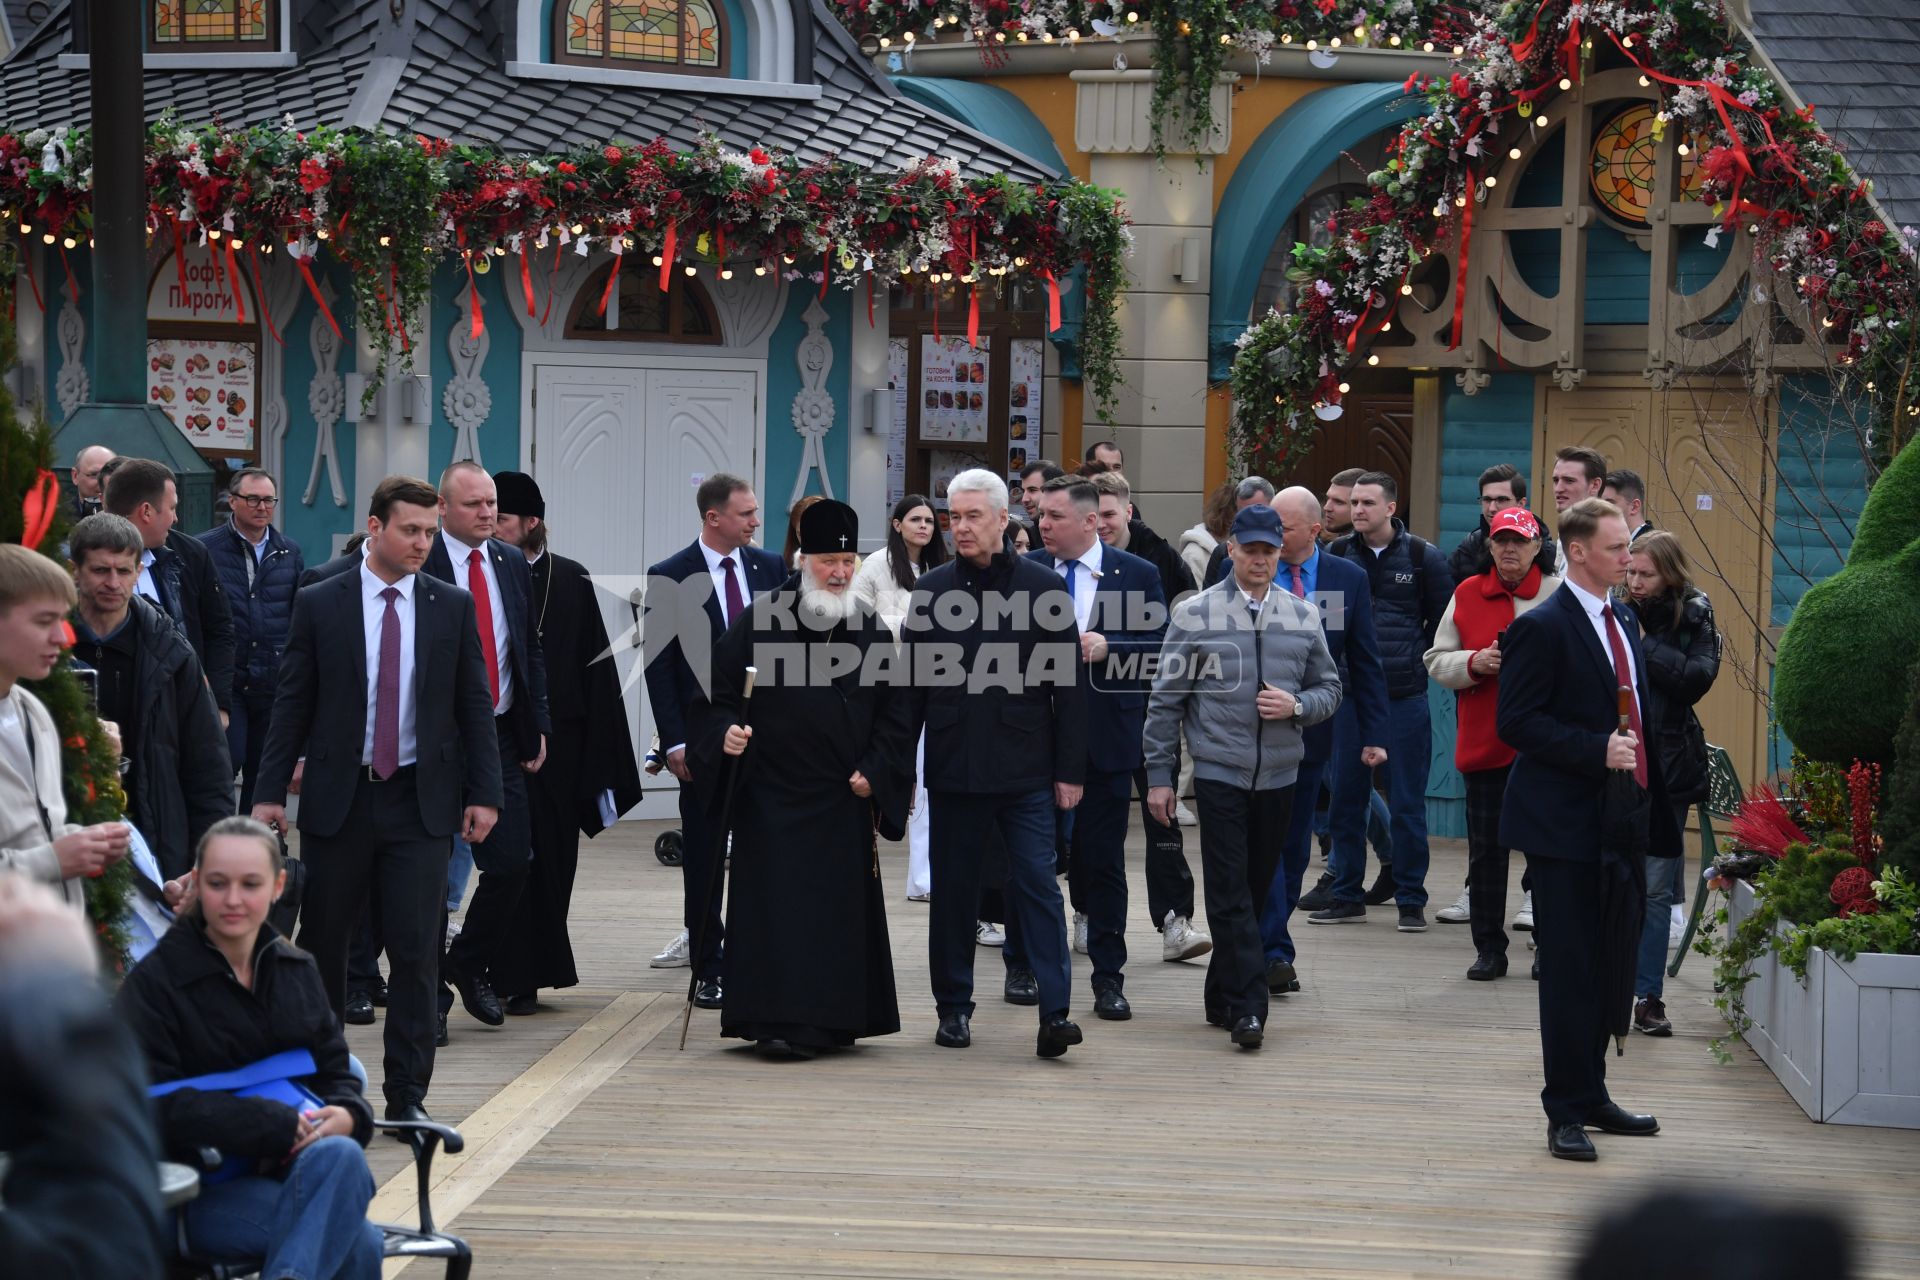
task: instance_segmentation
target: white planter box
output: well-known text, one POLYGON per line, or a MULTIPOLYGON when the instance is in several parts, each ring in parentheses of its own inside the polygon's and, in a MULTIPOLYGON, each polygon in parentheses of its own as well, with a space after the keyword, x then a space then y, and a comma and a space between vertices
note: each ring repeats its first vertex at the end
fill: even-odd
MULTIPOLYGON (((1865 954, 1844 962, 1817 948, 1810 955, 1805 983, 1771 957, 1762 958, 1743 994, 1746 1013, 1753 1023, 1744 1037, 1806 1113, 1816 1121, 1884 1127, 1920 1128, 1920 956, 1865 954)), ((1729 931, 1754 909, 1754 893, 1749 885, 1737 881, 1729 900, 1729 931)))

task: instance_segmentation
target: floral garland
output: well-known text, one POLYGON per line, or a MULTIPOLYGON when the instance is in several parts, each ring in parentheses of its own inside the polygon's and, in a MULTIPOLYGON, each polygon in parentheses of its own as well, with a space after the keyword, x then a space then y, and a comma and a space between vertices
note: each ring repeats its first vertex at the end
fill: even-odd
POLYGON ((1283 466, 1312 447, 1320 414, 1334 418, 1361 341, 1389 324, 1413 270, 1430 255, 1470 235, 1471 210, 1494 180, 1481 160, 1509 112, 1528 119, 1547 95, 1586 74, 1597 48, 1618 52, 1663 94, 1655 129, 1675 128, 1701 144, 1701 194, 1723 221, 1707 238, 1743 223, 1754 235, 1756 260, 1792 287, 1817 318, 1853 391, 1893 390, 1877 400, 1881 444, 1894 450, 1920 419, 1920 380, 1907 377, 1915 350, 1914 311, 1920 297, 1914 228, 1889 229, 1863 198, 1868 190, 1809 111, 1786 109, 1780 88, 1729 30, 1721 0, 1542 0, 1506 4, 1477 17, 1449 78, 1409 77, 1407 90, 1425 93, 1430 109, 1389 144, 1385 167, 1369 175, 1370 192, 1330 218, 1327 247, 1296 246, 1289 278, 1300 285, 1297 302, 1287 314, 1271 312, 1241 335, 1230 383, 1235 405, 1232 445, 1237 458, 1283 466))
MULTIPOLYGON (((980 290, 1017 271, 1047 287, 1051 328, 1058 329, 1060 283, 1077 268, 1086 268, 1086 317, 1079 336, 1083 377, 1103 420, 1108 420, 1118 386, 1118 328, 1113 314, 1132 238, 1117 194, 1070 179, 1029 185, 1005 177, 963 178, 954 161, 929 159, 902 173, 868 170, 837 159, 805 162, 779 152, 727 150, 711 137, 689 152, 665 144, 588 146, 549 156, 518 155, 436 139, 293 126, 189 127, 164 119, 150 127, 146 148, 150 235, 210 247, 218 272, 280 249, 293 256, 324 315, 338 327, 314 283, 312 264, 324 245, 353 271, 361 329, 384 359, 397 348, 406 369, 437 259, 452 254, 473 274, 486 270, 488 256, 520 255, 521 294, 530 314, 537 308, 536 275, 553 276, 561 253, 611 249, 610 294, 628 253, 648 254, 664 288, 675 266, 705 260, 727 277, 739 265, 851 289, 864 277, 870 304, 875 278, 922 276, 970 285, 968 336, 976 337, 980 290)), ((86 131, 0 133, 0 222, 57 249, 69 290, 78 291, 65 255, 90 235, 92 170, 86 131)), ((474 325, 483 326, 475 290, 474 325)))
POLYGON ((1265 67, 1276 45, 1336 51, 1344 47, 1422 48, 1429 53, 1452 40, 1455 6, 1440 0, 1039 0, 832 0, 832 9, 852 34, 880 50, 904 49, 939 40, 945 30, 977 43, 989 63, 1005 58, 1007 46, 1118 38, 1125 34, 1151 32, 1156 67, 1171 72, 1156 79, 1151 114, 1156 150, 1164 150, 1163 123, 1177 114, 1185 143, 1198 149, 1214 128, 1211 91, 1230 51, 1247 52, 1265 67))

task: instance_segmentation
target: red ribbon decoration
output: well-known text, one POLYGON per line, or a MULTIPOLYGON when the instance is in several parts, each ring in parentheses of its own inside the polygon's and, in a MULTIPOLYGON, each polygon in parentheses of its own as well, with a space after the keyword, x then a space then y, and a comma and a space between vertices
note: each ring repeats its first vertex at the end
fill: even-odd
POLYGON ((65 272, 70 299, 77 306, 80 300, 80 295, 77 282, 71 267, 63 239, 59 246, 61 261, 65 272))
POLYGON ((58 509, 58 485, 53 472, 41 468, 22 501, 23 528, 21 545, 35 551, 50 529, 58 509))
POLYGON ((1449 351, 1457 349, 1463 339, 1464 311, 1467 293, 1467 277, 1473 212, 1478 181, 1477 177, 1469 170, 1461 227, 1456 298, 1449 351))
POLYGON ((536 300, 529 265, 529 252, 523 248, 518 255, 521 281, 529 319, 537 317, 536 300))
MULTIPOLYGON (((615 254, 611 269, 601 295, 596 313, 597 316, 604 318, 611 298, 617 285, 624 254, 615 254)), ((663 263, 668 261, 663 254, 663 263)), ((661 287, 665 289, 667 285, 663 283, 661 287)), ((665 276, 663 267, 663 281, 665 276)))
POLYGON ((470 321, 470 337, 476 340, 483 336, 485 329, 482 301, 478 296, 471 249, 462 253, 469 281, 470 321))
POLYGON ((317 283, 310 269, 310 258, 293 252, 293 258, 316 304, 338 339, 343 337, 340 327, 318 288, 317 283))
POLYGON ((1510 45, 1511 51, 1517 63, 1524 64, 1530 57, 1537 39, 1539 20, 1549 0, 1541 0, 1526 34, 1522 39, 1510 45))
MULTIPOLYGON (((659 288, 663 292, 669 291, 671 284, 671 274, 677 252, 677 221, 669 221, 662 250, 659 288)), ((619 271, 616 264, 615 275, 619 271)), ((604 314, 604 303, 601 310, 604 314)))
MULTIPOLYGON (((262 282, 262 290, 259 301, 262 318, 269 330, 270 334, 278 344, 284 346, 285 342, 275 327, 270 314, 270 307, 267 300, 267 290, 262 282)), ((246 250, 253 279, 257 282, 264 281, 254 245, 249 241, 246 250)))
POLYGON ((967 337, 970 348, 978 349, 979 345, 979 290, 977 282, 970 290, 967 337))
POLYGON ((246 324, 246 314, 244 306, 244 291, 242 277, 237 265, 232 239, 230 235, 222 241, 225 259, 226 276, 231 286, 236 305, 237 323, 246 324))
POLYGON ((1580 77, 1580 61, 1579 56, 1581 39, 1579 21, 1576 17, 1571 20, 1567 38, 1560 47, 1566 78, 1578 84, 1580 77))
POLYGON ((1049 332, 1057 332, 1062 328, 1061 307, 1061 291, 1057 280, 1051 270, 1047 269, 1042 272, 1046 283, 1048 299, 1048 316, 1049 332))

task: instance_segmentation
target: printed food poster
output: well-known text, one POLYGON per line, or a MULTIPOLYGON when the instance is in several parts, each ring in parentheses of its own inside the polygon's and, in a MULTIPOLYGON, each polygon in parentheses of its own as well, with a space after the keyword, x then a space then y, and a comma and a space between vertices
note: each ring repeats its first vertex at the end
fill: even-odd
POLYGON ((940 449, 931 452, 929 460, 929 481, 937 510, 944 511, 947 506, 947 492, 949 483, 961 472, 969 469, 984 468, 988 465, 986 458, 979 454, 965 451, 940 449))
POLYGON ((985 338, 979 348, 969 346, 964 338, 940 338, 922 335, 920 439, 924 441, 950 441, 962 443, 985 443, 988 438, 988 353, 985 338))
POLYGON ((888 509, 905 496, 907 450, 908 398, 910 360, 910 344, 907 338, 894 338, 889 341, 889 379, 892 392, 888 442, 888 509))
POLYGON ((195 448, 204 452, 252 454, 256 445, 258 347, 252 342, 191 338, 156 338, 148 340, 148 400, 164 410, 195 448))
POLYGON ((1038 339, 1015 339, 1009 345, 1010 362, 1007 466, 1009 477, 1014 479, 1031 458, 1041 457, 1041 413, 1044 372, 1044 348, 1038 339))

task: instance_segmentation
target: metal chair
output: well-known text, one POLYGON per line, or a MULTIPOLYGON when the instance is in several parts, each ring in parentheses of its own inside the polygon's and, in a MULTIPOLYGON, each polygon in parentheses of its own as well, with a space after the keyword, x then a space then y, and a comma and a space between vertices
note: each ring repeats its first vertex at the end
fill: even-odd
MULTIPOLYGON (((463 1150, 464 1140, 456 1129, 436 1122, 392 1121, 375 1118, 375 1129, 408 1136, 414 1156, 418 1196, 419 1227, 382 1223, 384 1258, 445 1259, 447 1280, 468 1280, 472 1264, 471 1250, 464 1239, 436 1230, 430 1200, 431 1167, 436 1145, 453 1155, 463 1150)), ((177 1257, 169 1272, 170 1280, 241 1280, 258 1274, 261 1262, 220 1263, 194 1257, 187 1243, 184 1213, 176 1214, 177 1257)), ((207 1170, 218 1168, 224 1158, 210 1147, 200 1152, 202 1167, 207 1170)))
POLYGON ((1708 896, 1707 879, 1718 851, 1711 818, 1716 817, 1729 822, 1738 812, 1744 794, 1728 751, 1708 743, 1708 795, 1697 807, 1701 839, 1700 850, 1701 858, 1700 875, 1695 888, 1693 905, 1678 948, 1667 969, 1668 977, 1677 977, 1697 930, 1708 896))

